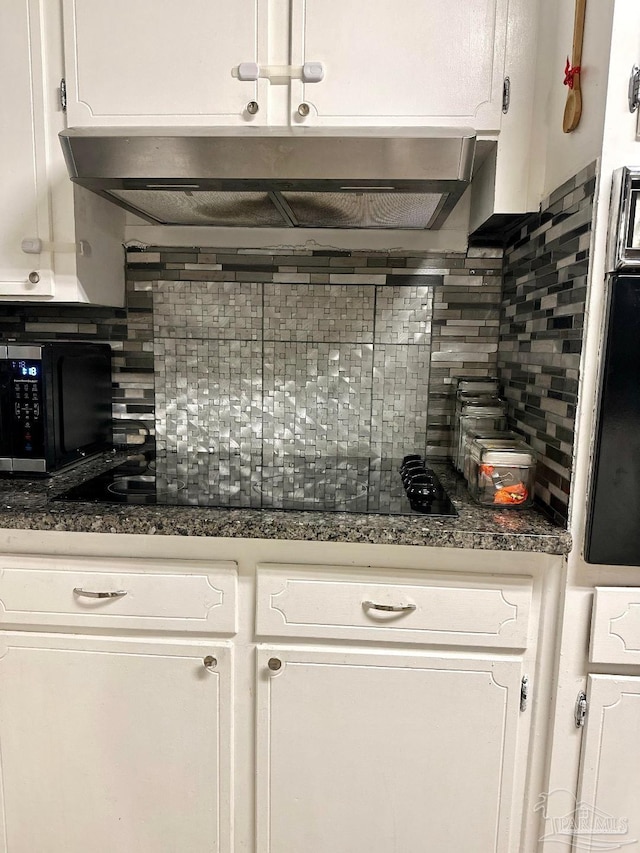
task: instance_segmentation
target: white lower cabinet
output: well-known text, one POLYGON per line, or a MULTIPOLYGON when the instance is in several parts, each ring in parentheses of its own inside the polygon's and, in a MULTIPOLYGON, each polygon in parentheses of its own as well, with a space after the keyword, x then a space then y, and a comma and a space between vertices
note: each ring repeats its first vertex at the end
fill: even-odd
POLYGON ((231 561, 150 560, 16 556, 0 556, 0 825, 0 853, 229 853, 232 849, 233 722, 233 647, 229 638, 237 632, 237 565, 231 561))
POLYGON ((640 677, 608 675, 593 675, 588 678, 586 722, 582 750, 581 772, 575 812, 567 816, 574 827, 574 849, 602 850, 621 849, 640 850, 640 765, 638 761, 638 745, 640 741, 640 677))
POLYGON ((461 571, 410 572, 348 567, 262 564, 257 571, 256 634, 264 641, 257 647, 257 793, 257 853, 327 853, 387 853, 395 851, 445 850, 449 853, 510 853, 521 848, 532 706, 525 695, 535 679, 536 661, 535 613, 539 608, 532 577, 461 571))
POLYGON ((2 764, 2 796, 0 849, 10 853, 179 853, 231 850, 230 791, 232 747, 231 649, 221 642, 188 642, 4 632, 0 636, 0 741, 2 764), (205 666, 204 659, 208 654, 216 659, 205 666))
MULTIPOLYGON (((430 565, 438 558, 440 569, 419 569, 421 554, 403 551, 405 567, 281 562, 259 562, 265 543, 220 547, 217 560, 0 555, 0 853, 409 853, 430 850, 452 853, 533 853, 538 836, 529 794, 541 790, 532 779, 543 761, 545 678, 541 661, 553 648, 539 630, 544 607, 542 579, 553 563, 546 557, 524 563, 518 575, 513 555, 427 553, 430 565)), ((296 544, 296 557, 320 553, 296 544)))
POLYGON ((257 650, 257 850, 261 853, 327 853, 388 853, 392 851, 513 851, 519 849, 520 814, 527 745, 528 716, 520 710, 522 661, 488 657, 431 656, 415 653, 343 652, 272 647, 257 650))
POLYGON ((563 821, 574 831, 574 849, 597 850, 626 849, 640 851, 640 765, 638 761, 638 746, 640 739, 640 590, 636 587, 613 587, 599 586, 595 590, 592 614, 589 659, 591 664, 608 670, 607 674, 590 674, 587 679, 586 702, 579 782, 575 808, 563 821), (626 667, 620 674, 615 674, 617 667, 626 667))

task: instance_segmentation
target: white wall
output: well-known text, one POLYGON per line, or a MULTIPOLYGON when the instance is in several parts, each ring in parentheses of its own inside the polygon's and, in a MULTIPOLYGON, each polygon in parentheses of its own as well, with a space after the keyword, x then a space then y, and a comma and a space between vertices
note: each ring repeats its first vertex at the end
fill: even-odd
POLYGON ((581 81, 583 110, 580 124, 572 133, 566 134, 561 130, 568 89, 563 83, 566 59, 572 52, 575 0, 541 0, 536 78, 532 156, 540 200, 546 197, 556 188, 598 157, 602 146, 611 31, 615 0, 587 0, 581 70, 581 81))

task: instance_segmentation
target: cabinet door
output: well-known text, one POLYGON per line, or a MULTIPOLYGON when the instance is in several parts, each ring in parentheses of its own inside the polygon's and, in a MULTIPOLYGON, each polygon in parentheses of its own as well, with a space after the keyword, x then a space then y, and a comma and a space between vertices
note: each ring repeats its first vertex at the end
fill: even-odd
POLYGON ((0 730, 2 794, 0 849, 6 853, 175 853, 226 853, 230 850, 231 704, 230 650, 219 644, 171 643, 2 632, 0 640, 0 730), (207 653, 218 659, 212 672, 202 664, 207 653))
POLYGON ((292 61, 295 66, 308 61, 322 61, 325 67, 325 77, 321 82, 308 84, 297 81, 292 82, 292 116, 296 121, 298 104, 306 101, 312 108, 306 123, 334 125, 429 125, 468 126, 485 130, 498 129, 500 122, 508 0, 405 0, 400 5, 394 0, 372 0, 364 6, 359 0, 293 0, 292 61))
POLYGON ((257 848, 260 853, 328 853, 388 853, 392 851, 475 851, 509 853, 518 849, 529 712, 520 710, 521 661, 489 657, 485 659, 422 655, 317 651, 260 648, 257 655, 258 700, 257 719, 257 848))
POLYGON ((230 125, 247 123, 260 124, 266 122, 266 97, 261 96, 266 82, 242 82, 232 76, 232 70, 242 62, 263 62, 267 35, 265 18, 266 0, 234 0, 230 2, 213 2, 209 0, 125 0, 64 0, 65 59, 68 97, 67 121, 69 126, 96 126, 230 125), (256 101, 264 107, 253 117, 245 111, 249 101, 256 101))
POLYGON ((0 74, 3 84, 0 88, 0 111, 4 118, 4 131, 0 138, 0 297, 25 298, 46 297, 54 293, 50 254, 28 255, 21 251, 22 239, 39 238, 46 242, 51 238, 45 148, 45 114, 43 100, 43 79, 44 47, 40 4, 35 0, 4 0, 0 5, 0 74), (39 280, 30 283, 28 275, 33 272, 37 274, 39 280))
POLYGON ((604 675, 589 676, 588 707, 582 752, 580 780, 575 811, 559 820, 558 825, 546 828, 553 833, 553 840, 566 841, 566 826, 574 827, 574 850, 640 849, 640 764, 638 760, 638 745, 640 741, 640 678, 604 675))

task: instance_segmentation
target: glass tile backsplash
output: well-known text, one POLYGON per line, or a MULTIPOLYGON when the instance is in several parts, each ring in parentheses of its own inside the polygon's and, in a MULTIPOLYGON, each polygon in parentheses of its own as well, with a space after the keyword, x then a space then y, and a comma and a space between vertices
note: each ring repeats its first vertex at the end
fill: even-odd
POLYGON ((156 433, 159 454, 178 453, 187 466, 189 455, 204 448, 226 460, 238 454, 246 459, 261 451, 271 462, 282 456, 398 457, 409 451, 425 453, 427 443, 428 401, 433 285, 378 285, 218 282, 158 282, 153 284, 156 433))
POLYGON ((378 254, 298 252, 292 255, 202 250, 195 256, 170 249, 129 253, 129 273, 135 288, 148 288, 152 299, 155 378, 155 424, 159 455, 179 458, 177 476, 207 449, 219 460, 250 459, 260 454, 264 465, 276 466, 284 455, 398 458, 408 452, 444 457, 448 451, 451 412, 441 402, 450 400, 451 380, 461 372, 484 374, 495 367, 500 296, 500 251, 472 249, 470 253, 412 257, 378 254))

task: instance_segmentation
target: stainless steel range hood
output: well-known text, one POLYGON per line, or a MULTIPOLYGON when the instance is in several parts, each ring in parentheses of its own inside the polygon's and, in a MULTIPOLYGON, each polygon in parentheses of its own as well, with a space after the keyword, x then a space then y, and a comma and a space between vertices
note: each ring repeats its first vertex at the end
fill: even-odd
POLYGON ((476 140, 473 130, 412 128, 400 129, 320 129, 303 127, 226 129, 176 128, 76 128, 63 131, 60 136, 71 180, 155 224, 261 227, 424 229, 439 229, 471 180, 476 140))

